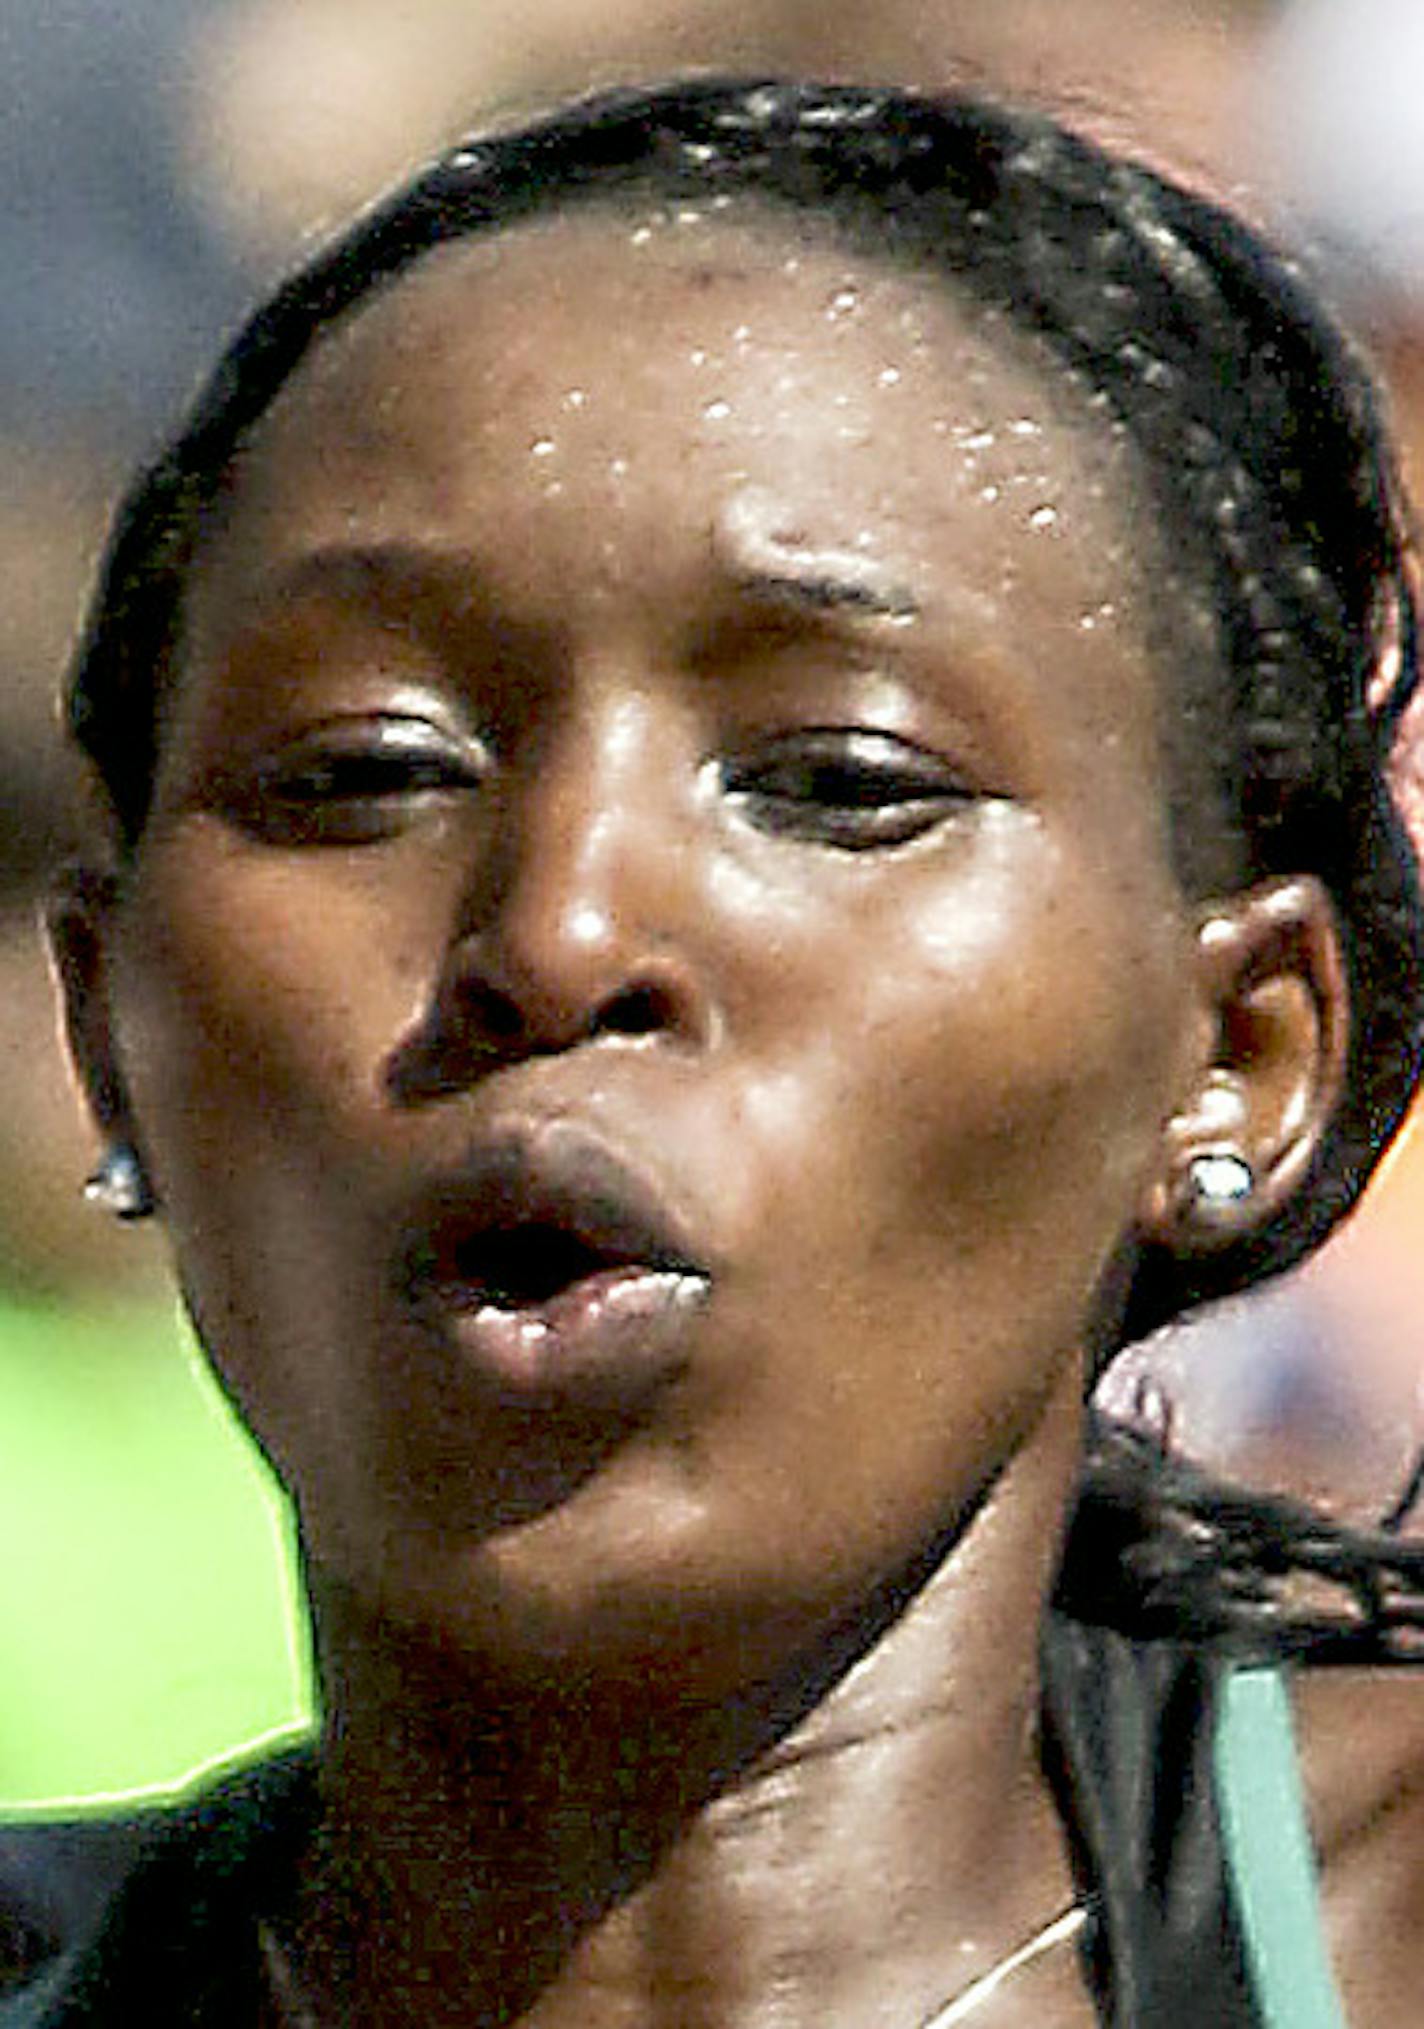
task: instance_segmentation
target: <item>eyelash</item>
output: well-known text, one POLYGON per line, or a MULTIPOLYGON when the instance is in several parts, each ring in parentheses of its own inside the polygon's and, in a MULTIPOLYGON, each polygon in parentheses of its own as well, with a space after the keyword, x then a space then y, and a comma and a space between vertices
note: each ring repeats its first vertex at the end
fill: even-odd
MULTIPOLYGON (((973 801, 976 793, 948 762, 896 736, 861 728, 807 728, 763 740, 752 750, 714 763, 719 788, 748 823, 778 837, 850 851, 888 849, 920 836, 973 801)), ((482 789, 490 772, 488 756, 477 744, 458 741, 426 720, 391 717, 352 729, 318 730, 263 766, 233 800, 239 818, 258 835, 278 843, 360 844, 392 837, 402 826, 413 802, 482 789)))
POLYGON ((235 798, 242 821, 262 836, 283 842, 364 843, 393 835, 414 800, 481 789, 488 775, 488 761, 478 745, 458 740, 431 723, 417 718, 387 717, 349 729, 320 729, 258 769, 252 782, 235 798))
POLYGON ((973 801, 976 792, 949 763, 897 736, 856 728, 809 729, 777 738, 744 757, 718 764, 721 785, 759 830, 851 851, 892 847, 920 836, 973 801))

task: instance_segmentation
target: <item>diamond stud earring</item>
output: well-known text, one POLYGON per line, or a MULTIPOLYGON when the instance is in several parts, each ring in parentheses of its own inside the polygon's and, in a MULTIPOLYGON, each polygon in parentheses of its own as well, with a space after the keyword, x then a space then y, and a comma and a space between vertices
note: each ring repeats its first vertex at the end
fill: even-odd
POLYGON ((153 1193, 136 1150, 126 1141, 116 1141, 107 1148, 96 1170, 85 1182, 84 1195, 87 1201, 121 1221, 130 1222, 146 1218, 156 1210, 153 1193))
POLYGON ((1249 1163, 1238 1153, 1222 1150, 1197 1155, 1191 1159, 1188 1170, 1191 1200, 1198 1213, 1208 1217, 1219 1216, 1236 1210, 1252 1197, 1255 1189, 1255 1177, 1249 1163))

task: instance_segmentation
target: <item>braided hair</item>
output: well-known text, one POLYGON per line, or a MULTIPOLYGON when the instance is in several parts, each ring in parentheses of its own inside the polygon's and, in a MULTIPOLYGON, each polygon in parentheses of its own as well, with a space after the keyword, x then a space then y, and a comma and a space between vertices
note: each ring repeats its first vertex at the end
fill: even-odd
MULTIPOLYGON (((1424 936, 1415 862, 1390 789, 1390 760, 1417 678, 1411 556, 1400 492, 1367 372, 1294 270, 1225 210, 1033 112, 966 94, 707 79, 596 95, 535 123, 463 142, 367 214, 283 286, 236 337, 177 437, 130 493, 118 521, 70 692, 70 723, 106 789, 122 847, 131 851, 144 827, 181 628, 186 579, 205 524, 249 435, 320 334, 439 246, 581 206, 757 207, 829 231, 841 245, 969 297, 1045 355, 1136 451, 1169 547, 1214 620, 1215 650, 1178 655, 1167 711, 1175 726, 1174 850, 1185 887, 1198 898, 1218 891, 1225 853, 1236 884, 1312 872, 1330 893, 1339 919, 1352 1002, 1345 1095, 1302 1189, 1267 1227, 1234 1245, 1188 1259, 1153 1247, 1137 1262, 1121 1334, 1129 1338, 1300 1260, 1353 1204, 1403 1117, 1419 1071, 1424 1023, 1424 936)), ((1173 1510, 1179 1551, 1191 1502, 1139 1445, 1118 1438, 1096 1443, 1064 1580, 1080 1611, 1091 1607, 1080 1578, 1114 1541, 1113 1572, 1144 1568, 1123 1545, 1124 1515, 1173 1510)), ((1098 1601, 1120 1623, 1132 1616, 1116 1579, 1098 1601)), ((1161 1602, 1161 1574, 1127 1591, 1161 1602)), ((1161 1543, 1160 1514, 1138 1534, 1161 1543)))

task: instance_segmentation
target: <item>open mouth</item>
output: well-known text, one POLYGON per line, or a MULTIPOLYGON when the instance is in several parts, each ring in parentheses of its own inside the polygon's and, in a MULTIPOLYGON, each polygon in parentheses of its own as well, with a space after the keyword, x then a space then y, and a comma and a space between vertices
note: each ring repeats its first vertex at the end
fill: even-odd
POLYGON ((545 1397, 626 1408, 679 1373, 687 1356, 689 1325, 710 1296, 711 1272, 687 1251, 677 1215, 653 1184, 581 1129, 562 1121, 538 1129, 492 1137, 471 1150, 468 1160, 429 1204, 404 1254, 407 1294, 449 1347, 494 1385, 528 1402, 545 1397))
POLYGON ((620 1274, 678 1272, 683 1265, 661 1259, 641 1260, 607 1246, 600 1246, 572 1231, 538 1220, 503 1230, 488 1230, 453 1240, 443 1261, 438 1257, 432 1264, 431 1282, 448 1296, 471 1306, 490 1306, 510 1311, 539 1309, 592 1279, 620 1274))
POLYGON ((663 1256, 631 1255, 537 1219, 514 1227, 468 1233, 436 1253, 423 1280, 424 1307, 433 1306, 467 1359, 497 1387, 528 1403, 543 1397, 629 1411, 682 1370, 687 1325, 706 1300, 710 1286, 706 1274, 663 1256))

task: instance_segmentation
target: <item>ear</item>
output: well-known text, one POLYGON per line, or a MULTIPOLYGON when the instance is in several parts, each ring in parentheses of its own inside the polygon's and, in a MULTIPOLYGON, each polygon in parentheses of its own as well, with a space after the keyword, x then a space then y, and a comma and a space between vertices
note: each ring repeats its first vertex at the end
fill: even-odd
POLYGON ((116 890, 115 877, 86 868, 70 871, 47 912, 46 925, 50 949, 62 997, 65 1030, 70 1056, 91 1115, 106 1141, 134 1139, 129 1103, 117 1057, 111 995, 109 957, 116 890))
POLYGON ((1342 1090, 1348 1040, 1348 991, 1337 922, 1329 895, 1315 877, 1302 876, 1271 882, 1206 908, 1199 924, 1195 964, 1203 1021, 1189 1088, 1165 1126, 1162 1161, 1145 1194, 1140 1223, 1143 1237, 1185 1254, 1213 1251, 1244 1239, 1273 1220, 1300 1186, 1326 1131, 1342 1090))

